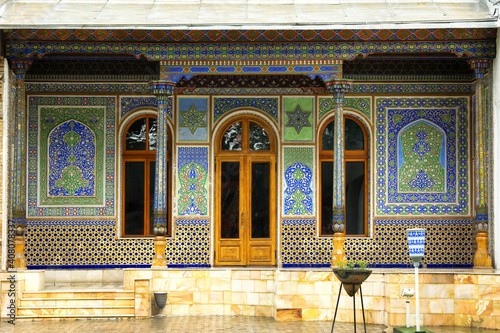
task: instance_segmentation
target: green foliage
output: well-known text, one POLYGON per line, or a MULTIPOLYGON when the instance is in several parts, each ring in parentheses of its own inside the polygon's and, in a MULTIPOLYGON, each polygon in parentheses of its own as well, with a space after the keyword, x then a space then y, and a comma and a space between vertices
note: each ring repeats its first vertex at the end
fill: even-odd
POLYGON ((362 261, 355 262, 350 260, 346 262, 338 262, 336 266, 337 266, 337 269, 342 270, 367 270, 369 263, 370 262, 362 261))

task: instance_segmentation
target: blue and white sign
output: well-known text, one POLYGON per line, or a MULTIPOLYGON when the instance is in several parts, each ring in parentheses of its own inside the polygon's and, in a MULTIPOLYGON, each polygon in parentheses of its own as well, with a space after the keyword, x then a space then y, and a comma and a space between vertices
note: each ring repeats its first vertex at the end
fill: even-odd
POLYGON ((418 265, 424 254, 425 244, 425 229, 421 228, 416 228, 412 229, 407 229, 409 251, 409 255, 415 265, 418 265))

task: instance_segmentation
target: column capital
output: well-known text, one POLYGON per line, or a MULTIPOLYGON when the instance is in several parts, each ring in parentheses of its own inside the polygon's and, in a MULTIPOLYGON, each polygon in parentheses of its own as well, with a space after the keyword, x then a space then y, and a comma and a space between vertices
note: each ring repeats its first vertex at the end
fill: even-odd
POLYGON ((174 92, 175 84, 174 82, 164 81, 150 81, 149 84, 151 91, 152 94, 158 96, 156 97, 168 96, 172 96, 174 92))
POLYGON ((33 62, 32 60, 24 59, 22 60, 11 60, 10 63, 15 73, 18 80, 24 80, 25 78, 26 73, 33 62))
POLYGON ((334 80, 329 80, 325 82, 326 89, 333 95, 336 101, 336 103, 343 103, 344 94, 348 92, 352 83, 352 81, 347 79, 332 79, 334 80))
POLYGON ((483 78, 491 64, 491 60, 487 59, 473 59, 468 61, 468 63, 471 69, 473 69, 475 73, 476 79, 480 79, 483 78))

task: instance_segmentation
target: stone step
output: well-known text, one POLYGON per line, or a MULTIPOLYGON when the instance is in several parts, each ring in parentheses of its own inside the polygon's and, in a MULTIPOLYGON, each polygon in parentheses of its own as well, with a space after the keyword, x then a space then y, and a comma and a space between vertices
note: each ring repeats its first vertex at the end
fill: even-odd
POLYGON ((134 316, 134 306, 125 306, 123 307, 63 307, 65 308, 57 307, 45 307, 41 308, 31 307, 19 307, 16 318, 31 317, 29 318, 37 317, 41 318, 50 317, 61 317, 90 316, 94 317, 105 316, 134 316))
POLYGON ((22 299, 34 298, 41 299, 53 298, 62 299, 125 299, 129 298, 134 297, 134 291, 116 290, 103 290, 99 291, 97 290, 93 291, 79 290, 52 290, 50 291, 26 291, 22 293, 22 299))
POLYGON ((49 307, 56 306, 54 307, 85 306, 134 306, 134 297, 128 297, 126 298, 104 299, 82 298, 65 299, 59 298, 21 298, 20 301, 19 307, 49 307))

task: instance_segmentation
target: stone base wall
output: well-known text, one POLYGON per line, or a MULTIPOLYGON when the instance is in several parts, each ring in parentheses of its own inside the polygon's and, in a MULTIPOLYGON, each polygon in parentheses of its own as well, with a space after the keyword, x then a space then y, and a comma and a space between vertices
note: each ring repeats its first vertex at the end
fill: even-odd
MULTIPOLYGON (((330 270, 255 270, 235 269, 187 270, 151 270, 131 269, 125 271, 125 289, 132 290, 134 286, 134 280, 151 280, 151 291, 168 291, 167 305, 161 314, 172 316, 199 315, 243 315, 272 317, 279 321, 300 320, 332 320, 337 299, 340 283, 330 270)), ((491 273, 481 274, 475 272, 459 273, 432 272, 424 269, 420 275, 420 311, 424 326, 454 326, 493 328, 500 327, 500 274, 491 273)), ((406 299, 400 296, 402 288, 414 288, 414 270, 375 271, 362 286, 365 314, 367 323, 382 324, 393 326, 405 326, 406 318, 406 299)), ((337 318, 341 322, 353 322, 353 300, 342 289, 337 318)), ((356 319, 362 321, 361 305, 358 292, 356 299, 356 319)), ((411 297, 410 309, 412 326, 415 322, 415 298, 411 297)))

